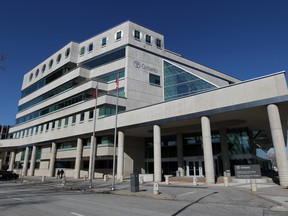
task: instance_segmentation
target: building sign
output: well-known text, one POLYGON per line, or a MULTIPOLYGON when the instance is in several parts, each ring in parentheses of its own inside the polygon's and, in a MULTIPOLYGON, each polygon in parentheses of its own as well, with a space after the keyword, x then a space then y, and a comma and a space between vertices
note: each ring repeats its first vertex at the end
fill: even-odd
POLYGON ((234 166, 235 172, 235 177, 239 179, 249 179, 262 178, 260 167, 260 165, 236 165, 234 166))
POLYGON ((133 62, 134 67, 138 69, 142 68, 142 69, 147 71, 150 72, 158 73, 158 70, 156 68, 146 64, 140 62, 136 60, 133 62))

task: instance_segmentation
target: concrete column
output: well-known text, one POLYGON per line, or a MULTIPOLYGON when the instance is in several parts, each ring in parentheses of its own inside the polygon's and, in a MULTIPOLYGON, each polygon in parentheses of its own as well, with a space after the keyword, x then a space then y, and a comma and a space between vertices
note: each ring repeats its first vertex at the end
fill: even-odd
POLYGON ((51 147, 50 160, 49 171, 49 175, 50 177, 54 177, 55 173, 54 168, 55 170, 55 165, 57 150, 55 141, 54 143, 53 141, 51 147))
POLYGON ((228 148, 227 137, 226 129, 225 128, 221 128, 220 131, 221 148, 221 153, 223 165, 223 171, 230 170, 230 161, 228 148))
POLYGON ((123 181, 123 174, 124 158, 124 133, 120 131, 118 131, 118 144, 117 161, 117 180, 121 181, 122 179, 123 181))
POLYGON ((161 130, 159 126, 158 125, 154 125, 153 128, 153 139, 154 157, 154 182, 161 182, 162 180, 162 174, 161 157, 161 130))
POLYGON ((75 164, 74 173, 74 177, 75 179, 79 179, 80 175, 80 171, 82 158, 83 146, 83 142, 81 138, 78 138, 77 141, 77 146, 75 164))
POLYGON ((15 151, 11 151, 10 154, 9 169, 11 171, 13 171, 15 160, 16 155, 15 151))
POLYGON ((35 169, 36 157, 36 146, 33 146, 32 149, 32 151, 30 165, 30 176, 34 176, 35 169))
POLYGON ((6 170, 7 167, 7 162, 6 164, 7 158, 7 151, 4 152, 3 161, 3 167, 4 165, 6 170))
POLYGON ((204 117, 201 117, 202 136, 203 142, 204 161, 205 166, 206 182, 207 183, 215 183, 215 178, 214 163, 212 147, 211 133, 210 124, 210 120, 206 116, 202 116, 204 117))
POLYGON ((3 168, 3 161, 0 157, 0 170, 4 169, 3 168))
POLYGON ((27 174, 28 167, 29 157, 29 147, 26 147, 25 152, 24 162, 22 172, 22 176, 26 176, 27 174))
POLYGON ((184 175, 184 170, 183 166, 184 168, 183 159, 183 142, 182 133, 177 133, 177 151, 178 167, 178 171, 180 172, 180 176, 183 177, 184 175))
POLYGON ((280 183, 281 187, 287 188, 288 186, 288 164, 285 146, 285 143, 283 133, 279 111, 277 106, 273 104, 269 104, 267 108, 272 138, 276 156, 277 165, 280 183))

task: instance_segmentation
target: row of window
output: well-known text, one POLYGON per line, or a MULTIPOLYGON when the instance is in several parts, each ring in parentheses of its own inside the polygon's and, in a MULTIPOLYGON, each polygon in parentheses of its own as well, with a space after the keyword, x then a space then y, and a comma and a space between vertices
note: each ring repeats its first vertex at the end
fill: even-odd
MULTIPOLYGON (((28 128, 21 131, 15 132, 13 138, 22 138, 26 136, 26 137, 38 134, 40 131, 40 133, 47 132, 50 130, 54 130, 56 127, 61 130, 62 124, 66 127, 69 125, 69 118, 70 120, 72 125, 75 125, 76 121, 77 115, 74 115, 70 117, 69 116, 62 119, 60 119, 42 124, 34 126, 35 127, 28 128)), ((85 121, 85 114, 84 112, 79 114, 79 119, 80 123, 85 121)), ((94 114, 94 110, 90 110, 88 115, 89 120, 93 119, 94 114)))
POLYGON ((42 78, 28 87, 21 91, 21 98, 22 98, 34 92, 48 84, 64 75, 69 72, 71 68, 65 67, 63 67, 59 69, 45 77, 42 78))
MULTIPOLYGON (((86 95, 86 93, 82 93, 79 95, 74 96, 63 101, 50 105, 50 106, 26 115, 20 118, 16 119, 16 124, 22 123, 27 121, 57 110, 65 107, 79 102, 85 100, 90 97, 89 96, 89 91, 86 95)), ((29 101, 23 104, 18 107, 18 111, 20 111, 24 109, 26 109, 49 98, 61 93, 71 88, 76 86, 78 84, 71 81, 52 90, 29 101)), ((125 77, 125 70, 126 69, 122 68, 121 69, 108 73, 98 77, 98 79, 102 82, 108 83, 116 80, 116 75, 120 79, 125 77)), ((118 93, 120 98, 121 97, 125 97, 125 95, 124 88, 119 88, 118 93)), ((103 95, 105 94, 116 95, 116 90, 112 90, 108 92, 103 91, 103 95)), ((33 83, 33 85, 31 87, 35 85, 33 83)))
POLYGON ((44 108, 16 119, 16 124, 18 124, 23 123, 36 118, 44 115, 58 110, 69 106, 85 100, 92 96, 88 93, 90 92, 84 92, 62 101, 61 101, 44 108))
MULTIPOLYGON (((22 98, 34 92, 43 87, 49 83, 59 78, 67 73, 72 69, 76 67, 76 64, 72 66, 68 68, 69 67, 64 67, 59 69, 54 72, 34 83, 30 86, 21 91, 21 98, 22 98)), ((102 55, 99 57, 94 58, 90 61, 88 61, 84 63, 83 64, 84 67, 93 68, 112 62, 125 57, 125 48, 112 52, 105 55, 102 55)))
MULTIPOLYGON (((75 125, 76 123, 77 118, 79 118, 79 123, 83 123, 85 119, 85 112, 84 112, 70 116, 60 119, 42 124, 31 127, 17 132, 13 134, 13 138, 21 138, 31 136, 35 134, 35 135, 39 133, 48 132, 49 130, 53 130, 57 127, 59 129, 61 128, 64 123, 64 127, 68 126, 70 121, 71 121, 71 125, 75 125)), ((99 107, 99 117, 114 115, 116 112, 115 105, 107 104, 99 107)), ((90 110, 88 116, 88 121, 92 120, 94 116, 94 110, 90 110)), ((118 106, 118 112, 122 112, 125 111, 125 107, 118 106)))
MULTIPOLYGON (((85 54, 86 50, 87 50, 88 53, 92 52, 93 48, 94 48, 94 44, 93 43, 89 43, 87 47, 83 46, 80 48, 79 55, 82 56, 85 54)), ((137 40, 141 40, 142 38, 142 33, 138 30, 134 30, 133 33, 134 38, 137 40)), ((124 31, 120 30, 115 33, 114 38, 117 41, 121 40, 121 39, 123 36, 123 32, 124 31)), ((146 43, 151 45, 153 41, 153 39, 151 35, 145 34, 145 38, 144 39, 146 43)), ((101 47, 105 47, 107 45, 108 37, 103 37, 100 42, 101 47)), ((156 47, 161 48, 162 48, 162 43, 161 39, 157 38, 156 37, 155 43, 156 47)))
MULTIPOLYGON (((35 72, 35 74, 32 72, 29 77, 29 81, 31 81, 35 75, 35 78, 37 78, 39 74, 40 69, 38 68, 35 72)), ((61 61, 62 55, 63 54, 59 53, 56 58, 56 62, 57 64, 61 61)), ((70 54, 70 47, 68 47, 65 52, 65 58, 67 58, 70 54)), ((54 62, 53 58, 52 60, 51 58, 48 65, 49 69, 53 66, 54 62)), ((46 64, 44 63, 41 68, 42 73, 44 73, 46 69, 46 64)))

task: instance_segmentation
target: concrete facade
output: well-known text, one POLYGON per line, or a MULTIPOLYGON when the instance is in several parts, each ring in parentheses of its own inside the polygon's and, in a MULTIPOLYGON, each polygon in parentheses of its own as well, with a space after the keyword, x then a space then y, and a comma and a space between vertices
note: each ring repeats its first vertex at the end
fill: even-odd
MULTIPOLYGON (((288 94, 285 73, 281 72, 245 81, 241 81, 228 75, 184 58, 180 55, 165 49, 163 35, 132 22, 127 21, 81 43, 71 42, 49 57, 24 75, 15 126, 10 128, 10 139, 0 140, 0 154, 9 153, 9 168, 25 174, 54 176, 57 169, 65 169, 65 175, 77 178, 88 177, 91 154, 95 153, 93 177, 101 177, 105 174, 111 175, 114 139, 116 94, 119 93, 118 102, 119 110, 117 123, 118 135, 117 179, 121 180, 133 173, 154 174, 154 181, 161 181, 164 174, 174 174, 178 170, 180 176, 198 176, 205 177, 207 183, 214 183, 217 176, 223 175, 224 170, 233 170, 234 165, 259 163, 256 153, 256 148, 266 148, 275 146, 275 150, 285 148, 287 125, 288 94), (94 109, 95 103, 94 92, 97 85, 98 90, 95 134, 96 138, 96 149, 92 152, 90 148, 94 125, 94 109), (119 77, 117 91, 115 79, 119 77), (273 109, 271 103, 278 108, 273 109)), ((282 187, 287 185, 287 155, 276 153, 282 187)))

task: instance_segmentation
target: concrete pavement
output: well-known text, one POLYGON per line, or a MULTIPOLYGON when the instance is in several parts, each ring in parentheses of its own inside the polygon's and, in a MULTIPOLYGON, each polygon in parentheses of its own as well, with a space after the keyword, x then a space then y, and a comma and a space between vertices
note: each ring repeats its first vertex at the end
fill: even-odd
POLYGON ((158 184, 159 194, 157 195, 154 194, 154 184, 152 183, 139 184, 139 192, 131 192, 130 187, 130 180, 124 180, 122 183, 116 182, 115 189, 113 192, 111 189, 112 183, 112 179, 108 179, 107 181, 103 181, 103 179, 93 179, 92 184, 92 188, 90 188, 90 180, 67 178, 65 183, 60 179, 46 177, 44 182, 42 182, 42 177, 31 177, 25 176, 24 179, 20 179, 23 183, 44 184, 53 188, 69 190, 75 190, 88 191, 109 194, 107 193, 129 196, 133 196, 146 197, 154 199, 181 200, 186 200, 192 203, 198 202, 204 198, 208 202, 215 203, 226 203, 231 205, 256 206, 262 206, 266 208, 268 207, 272 211, 282 212, 288 215, 288 189, 283 189, 278 185, 271 182, 267 183, 258 183, 256 192, 251 192, 251 185, 248 183, 230 183, 229 187, 225 187, 223 183, 212 184, 198 183, 196 187, 193 183, 171 182, 169 184, 162 182, 158 184))

